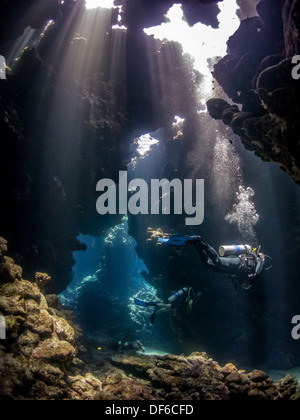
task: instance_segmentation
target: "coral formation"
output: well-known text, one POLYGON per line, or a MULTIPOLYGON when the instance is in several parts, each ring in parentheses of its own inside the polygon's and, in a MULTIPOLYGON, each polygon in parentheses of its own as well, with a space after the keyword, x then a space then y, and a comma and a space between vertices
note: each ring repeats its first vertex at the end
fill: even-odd
POLYGON ((5 265, 6 241, 0 238, 2 260, 0 265, 1 270, 7 274, 1 277, 0 288, 0 314, 5 317, 7 332, 6 340, 1 340, 0 351, 0 400, 93 400, 97 399, 116 400, 219 400, 242 399, 265 400, 300 399, 300 391, 294 378, 290 374, 275 384, 264 371, 255 370, 247 374, 230 364, 221 367, 204 353, 194 353, 188 356, 148 356, 136 353, 143 348, 138 344, 121 347, 118 343, 104 342, 97 348, 95 342, 83 338, 82 330, 73 322, 72 313, 63 309, 56 295, 44 295, 35 283, 13 276, 16 272, 21 273, 22 269, 11 260, 9 266, 5 265))
MULTIPOLYGON (((76 353, 75 345, 81 335, 81 331, 79 327, 73 324, 71 314, 63 309, 56 296, 43 294, 36 283, 30 282, 22 278, 22 269, 16 265, 13 260, 3 255, 7 250, 2 245, 7 243, 1 238, 1 250, 2 255, 1 268, 2 275, 0 285, 0 313, 5 317, 6 329, 6 339, 1 341, 0 352, 0 399, 93 399, 101 387, 101 382, 91 375, 84 377, 66 377, 65 368, 74 360, 76 353), (20 273, 17 277, 14 273, 20 273)), ((43 274, 43 278, 48 279, 47 275, 43 274)))
POLYGON ((35 275, 35 278, 37 286, 41 289, 45 288, 45 287, 49 282, 51 279, 52 278, 45 273, 38 273, 38 271, 35 275))

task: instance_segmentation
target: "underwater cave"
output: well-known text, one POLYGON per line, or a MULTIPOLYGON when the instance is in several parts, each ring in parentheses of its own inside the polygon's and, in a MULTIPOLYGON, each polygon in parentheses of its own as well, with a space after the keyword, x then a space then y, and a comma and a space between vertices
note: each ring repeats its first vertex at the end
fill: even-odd
POLYGON ((296 67, 300 57, 300 5, 298 0, 114 0, 8 0, 0 3, 0 169, 2 201, 0 208, 0 400, 300 400, 300 289, 299 272, 300 242, 300 111, 299 104, 300 82, 296 67))

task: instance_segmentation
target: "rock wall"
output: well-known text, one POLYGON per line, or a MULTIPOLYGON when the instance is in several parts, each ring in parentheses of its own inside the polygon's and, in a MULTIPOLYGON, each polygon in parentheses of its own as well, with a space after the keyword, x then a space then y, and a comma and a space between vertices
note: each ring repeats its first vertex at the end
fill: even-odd
POLYGON ((264 161, 275 161, 296 183, 300 183, 299 160, 300 153, 299 146, 299 82, 292 77, 292 57, 299 53, 299 2, 283 1, 276 1, 262 0, 256 8, 259 16, 244 20, 237 31, 228 41, 228 54, 215 65, 214 76, 228 97, 237 105, 233 105, 223 99, 213 99, 208 102, 208 110, 213 118, 223 120, 224 124, 229 125, 234 133, 238 135, 246 148, 252 151, 264 161))
POLYGON ((9 240, 11 252, 18 263, 22 263, 25 273, 32 276, 35 271, 47 271, 55 280, 50 286, 55 293, 64 290, 72 279, 73 252, 86 248, 77 241, 77 235, 81 233, 99 236, 107 229, 122 220, 117 216, 98 217, 95 204, 97 200, 96 185, 101 178, 118 179, 118 172, 125 169, 131 158, 130 146, 135 138, 160 127, 171 125, 175 114, 186 115, 195 111, 193 87, 194 74, 188 60, 182 56, 179 45, 171 43, 161 45, 148 37, 139 29, 128 27, 127 35, 117 30, 121 45, 126 46, 114 63, 114 73, 110 68, 110 60, 103 60, 102 50, 97 49, 97 39, 103 40, 103 49, 108 56, 117 33, 109 26, 115 22, 116 15, 107 10, 97 11, 108 24, 107 29, 99 24, 92 40, 76 35, 83 13, 81 1, 51 24, 38 44, 33 48, 25 49, 12 72, 8 71, 7 80, 0 80, 0 128, 2 135, 0 175, 4 181, 2 193, 6 204, 1 208, 0 231, 9 240), (90 53, 90 66, 85 68, 79 58, 90 53), (168 64, 170 55, 172 64, 168 64))

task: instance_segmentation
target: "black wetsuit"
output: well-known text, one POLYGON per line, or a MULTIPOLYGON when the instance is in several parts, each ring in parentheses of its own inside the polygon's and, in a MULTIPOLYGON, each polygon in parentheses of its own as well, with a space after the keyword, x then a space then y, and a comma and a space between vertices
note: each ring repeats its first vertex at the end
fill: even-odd
POLYGON ((214 248, 213 248, 200 237, 192 237, 191 242, 195 247, 205 265, 219 272, 225 273, 242 281, 247 280, 251 282, 261 274, 262 274, 264 267, 264 261, 254 253, 246 253, 238 256, 234 255, 225 257, 220 257, 214 248))

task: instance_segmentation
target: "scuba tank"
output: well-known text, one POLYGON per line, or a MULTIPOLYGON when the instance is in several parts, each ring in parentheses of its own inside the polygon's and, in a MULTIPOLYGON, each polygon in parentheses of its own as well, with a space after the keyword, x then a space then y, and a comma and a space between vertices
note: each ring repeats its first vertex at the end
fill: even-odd
POLYGON ((179 298, 180 298, 188 292, 188 288, 185 287, 181 289, 168 298, 169 303, 173 303, 179 298))
POLYGON ((229 255, 238 255, 251 253, 253 248, 249 245, 225 245, 219 247, 219 254, 221 257, 225 257, 229 255))

